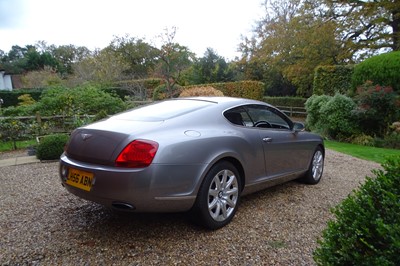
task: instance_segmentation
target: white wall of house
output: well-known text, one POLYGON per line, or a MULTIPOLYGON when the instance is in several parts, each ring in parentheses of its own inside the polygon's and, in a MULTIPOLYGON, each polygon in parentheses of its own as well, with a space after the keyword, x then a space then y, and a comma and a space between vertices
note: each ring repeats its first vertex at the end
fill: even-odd
POLYGON ((0 71, 0 90, 6 90, 11 91, 13 89, 11 75, 5 74, 5 71, 0 71))

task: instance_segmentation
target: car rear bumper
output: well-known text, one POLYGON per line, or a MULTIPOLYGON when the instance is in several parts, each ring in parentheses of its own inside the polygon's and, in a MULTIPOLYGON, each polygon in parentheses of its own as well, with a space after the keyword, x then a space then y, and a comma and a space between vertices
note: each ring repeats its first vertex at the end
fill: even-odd
POLYGON ((185 165, 169 165, 153 164, 146 168, 134 169, 126 169, 117 167, 103 166, 84 163, 70 159, 63 154, 60 161, 60 178, 63 186, 71 193, 81 198, 86 199, 104 205, 108 207, 131 211, 142 212, 177 212, 190 210, 196 199, 197 192, 201 183, 203 173, 207 170, 207 165, 203 164, 185 165), (66 184, 66 174, 71 169, 75 169, 92 173, 93 177, 92 188, 88 191, 66 184))

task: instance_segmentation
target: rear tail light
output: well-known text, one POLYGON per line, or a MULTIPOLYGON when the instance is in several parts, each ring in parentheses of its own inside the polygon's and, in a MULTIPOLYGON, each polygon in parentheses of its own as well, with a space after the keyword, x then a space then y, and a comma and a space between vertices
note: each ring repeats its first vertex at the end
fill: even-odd
POLYGON ((150 165, 158 149, 158 143, 153 141, 147 140, 135 140, 127 145, 118 156, 114 164, 119 167, 135 168, 139 168, 146 167, 150 165))

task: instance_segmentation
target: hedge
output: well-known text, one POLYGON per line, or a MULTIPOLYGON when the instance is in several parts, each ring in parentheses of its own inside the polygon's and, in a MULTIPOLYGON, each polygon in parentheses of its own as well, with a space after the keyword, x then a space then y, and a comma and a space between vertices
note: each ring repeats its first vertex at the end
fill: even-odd
POLYGON ((366 182, 362 185, 337 206, 331 210, 336 218, 328 222, 328 227, 323 231, 322 239, 318 240, 319 246, 314 253, 314 259, 317 265, 400 265, 400 258, 399 254, 400 248, 400 157, 394 157, 387 160, 382 166, 383 170, 374 170, 375 178, 366 177, 366 182))
POLYGON ((354 92, 357 87, 363 84, 367 81, 372 81, 374 85, 388 86, 392 87, 396 92, 400 92, 400 51, 395 51, 397 52, 392 52, 375 56, 365 60, 359 64, 355 66, 353 75, 352 76, 352 86, 354 92))
POLYGON ((354 66, 352 65, 332 65, 330 66, 320 66, 315 69, 315 72, 313 86, 313 94, 322 95, 324 94, 333 96, 336 93, 346 94, 351 87, 351 82, 354 66))
POLYGON ((307 98, 297 97, 263 97, 263 101, 270 104, 274 106, 282 106, 299 107, 304 108, 307 98))
POLYGON ((0 91, 0 97, 3 101, 3 105, 2 103, 1 107, 17 106, 19 102, 18 97, 25 94, 29 94, 35 101, 39 101, 41 96, 44 89, 40 89, 34 88, 36 89, 18 89, 11 91, 0 91))
POLYGON ((189 89, 189 88, 202 86, 203 87, 212 87, 223 92, 224 96, 244 98, 254 99, 259 100, 263 100, 264 90, 264 83, 257 81, 239 81, 237 82, 215 83, 196 85, 185 86, 181 89, 189 89))

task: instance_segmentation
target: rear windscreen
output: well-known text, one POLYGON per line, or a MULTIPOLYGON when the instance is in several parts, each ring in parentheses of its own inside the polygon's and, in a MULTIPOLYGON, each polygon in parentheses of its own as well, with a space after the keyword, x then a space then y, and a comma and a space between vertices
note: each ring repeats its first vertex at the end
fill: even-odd
POLYGON ((113 116, 111 119, 123 120, 140 121, 158 121, 165 120, 185 114, 204 108, 211 105, 215 104, 214 102, 197 100, 181 99, 183 100, 173 100, 156 103, 141 107, 113 116))

